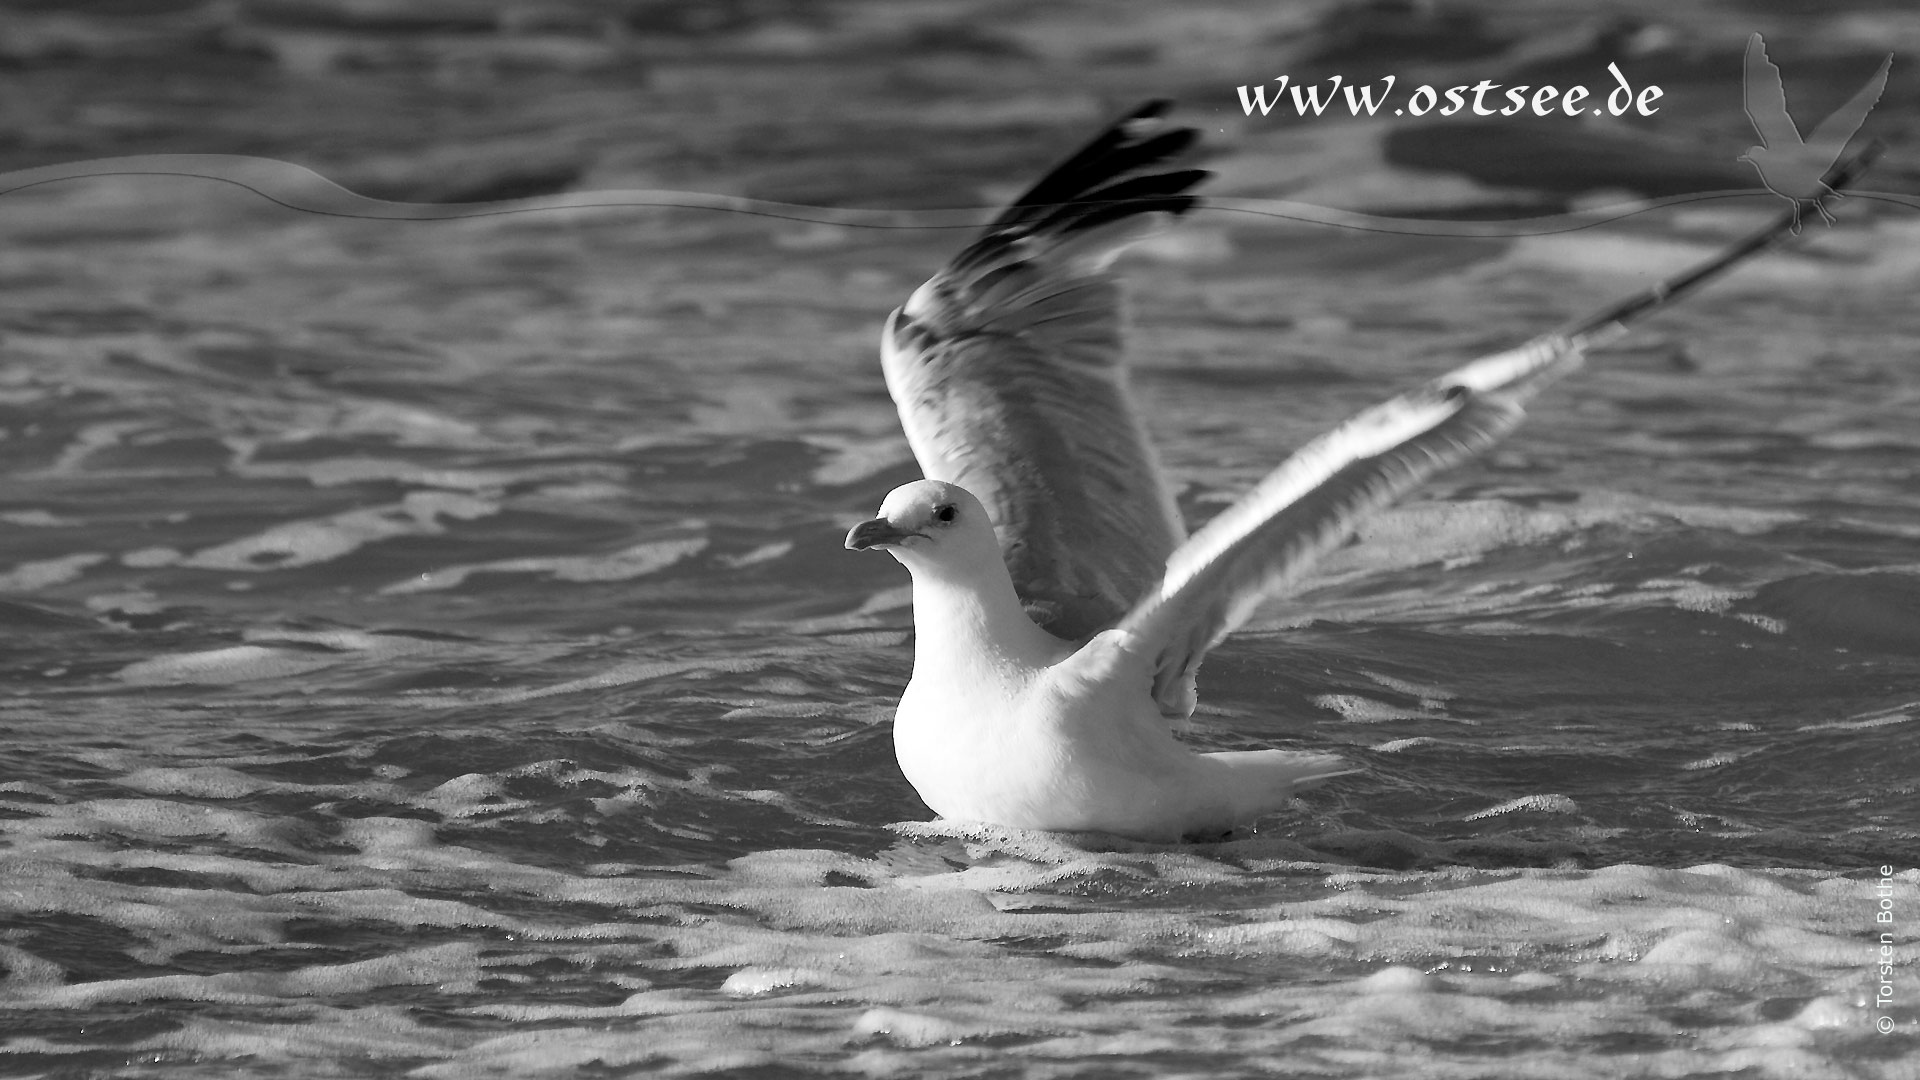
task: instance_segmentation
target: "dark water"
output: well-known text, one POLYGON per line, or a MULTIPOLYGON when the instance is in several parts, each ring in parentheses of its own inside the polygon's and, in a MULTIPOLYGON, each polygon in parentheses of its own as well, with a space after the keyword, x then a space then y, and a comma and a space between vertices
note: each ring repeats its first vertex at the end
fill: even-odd
MULTIPOLYGON (((1920 907, 1920 410, 1919 215, 1868 199, 1654 323, 1550 393, 1511 443, 1390 514, 1207 662, 1195 743, 1336 750, 1366 767, 1229 843, 1172 848, 932 822, 892 763, 888 718, 912 659, 903 572, 840 549, 842 531, 915 473, 877 371, 878 324, 959 242, 949 230, 861 230, 688 210, 564 210, 466 221, 368 222, 302 215, 207 181, 130 176, 45 186, 0 197, 0 463, 0 1071, 8 1075, 734 1075, 1913 1076, 1920 907), (1893 932, 1892 1004, 1877 1003, 1880 933, 1893 932)), ((1748 187, 1736 78, 1744 34, 1761 28, 1814 115, 1843 99, 1885 48, 1920 50, 1920 24, 1893 8, 1815 23, 1783 14, 1583 22, 1544 4, 1498 19, 1457 14, 1403 33, 1361 11, 1133 8, 1124 28, 1078 7, 990 19, 969 8, 577 7, 504 30, 491 6, 120 10, 9 8, 10 168, 132 152, 241 151, 305 162, 367 194, 422 201, 659 186, 850 206, 965 206, 1000 197, 1141 91, 1180 93, 1218 146, 1221 193, 1460 217, 1560 212, 1589 193, 1498 179, 1481 160, 1396 162, 1391 124, 1243 122, 1231 89, 1277 63, 1469 75, 1618 57, 1671 87, 1663 121, 1619 130, 1606 199, 1663 195, 1725 165, 1724 187, 1748 187)), ((1393 390, 1567 319, 1709 252, 1772 212, 1758 197, 1687 205, 1580 232, 1507 239, 1405 237, 1207 212, 1132 258, 1137 392, 1190 521, 1202 521, 1304 439, 1393 390)), ((1912 116, 1901 67, 1876 126, 1897 135, 1912 116)), ((1511 152, 1563 136, 1515 127, 1511 152)), ((1880 190, 1910 190, 1898 150, 1880 190)))

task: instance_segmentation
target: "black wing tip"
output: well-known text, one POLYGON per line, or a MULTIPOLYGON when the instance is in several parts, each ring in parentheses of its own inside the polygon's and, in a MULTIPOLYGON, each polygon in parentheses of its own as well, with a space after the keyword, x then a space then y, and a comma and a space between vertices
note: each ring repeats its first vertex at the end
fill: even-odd
POLYGON ((1071 231, 1109 221, 1135 213, 1153 212, 1186 213, 1198 200, 1188 191, 1212 175, 1203 169, 1164 169, 1186 154, 1199 138, 1198 128, 1168 123, 1164 118, 1174 105, 1172 99, 1158 98, 1143 102, 1114 121, 1080 149, 1055 166, 1011 204, 989 228, 989 234, 1014 229, 1028 232, 1048 230, 1071 231))

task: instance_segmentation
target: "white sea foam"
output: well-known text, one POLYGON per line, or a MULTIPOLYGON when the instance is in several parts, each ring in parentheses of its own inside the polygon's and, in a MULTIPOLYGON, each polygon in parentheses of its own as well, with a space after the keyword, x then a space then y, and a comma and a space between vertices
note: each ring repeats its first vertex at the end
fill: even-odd
POLYGON ((498 502, 468 495, 437 491, 414 491, 395 504, 343 512, 325 518, 279 524, 256 534, 197 551, 184 562, 191 567, 237 571, 261 571, 299 567, 340 558, 370 543, 403 536, 440 534, 446 530, 442 517, 465 522, 500 512, 498 502))
POLYGON ((1313 703, 1321 708, 1336 712, 1346 721, 1358 723, 1374 723, 1394 720, 1413 719, 1448 719, 1438 712, 1419 709, 1406 709, 1359 695, 1347 694, 1328 694, 1315 697, 1313 703))
POLYGON ((108 556, 100 553, 78 553, 49 559, 30 560, 17 564, 10 570, 0 573, 0 592, 28 592, 54 585, 62 584, 80 578, 88 568, 107 561, 108 556))
POLYGON ((703 535, 640 542, 604 555, 531 556, 452 566, 424 572, 413 578, 387 585, 380 590, 383 594, 395 595, 457 588, 475 574, 545 574, 562 581, 585 582, 622 581, 654 574, 706 549, 710 541, 703 535))
MULTIPOLYGON (((997 1040, 1018 1039, 1023 1060, 1089 1064, 1171 1052, 1223 1053, 1328 1072, 1387 1067, 1411 1046, 1444 1042, 1458 1074, 1505 1075, 1506 1044, 1551 1040, 1526 1056, 1526 1068, 1577 1077, 1610 1076, 1607 1040, 1631 1037, 1662 1073, 1853 1068, 1872 1078, 1898 1075, 1860 1055, 1879 1039, 1857 989, 1874 952, 1861 923, 1871 883, 1829 874, 1732 868, 1371 872, 1296 860, 1285 843, 1260 839, 1176 849, 983 827, 914 826, 894 848, 864 855, 812 850, 763 851, 716 867, 605 867, 589 873, 545 869, 440 837, 428 821, 364 817, 343 832, 336 851, 298 850, 286 825, 257 813, 149 799, 13 805, 0 911, 76 918, 127 937, 126 955, 152 965, 189 952, 217 959, 217 973, 91 977, 78 981, 27 945, 6 945, 0 999, 13 1009, 72 1010, 173 1002, 178 1022, 122 1045, 127 1054, 184 1052, 297 1071, 344 1053, 433 1076, 568 1074, 592 1062, 675 1075, 804 1059, 851 1069, 967 1070, 998 1061, 997 1040), (258 966, 252 956, 322 948, 294 938, 298 926, 328 926, 324 959, 258 966), (99 841, 114 838, 220 839, 247 857, 99 841), (398 994, 463 1021, 450 1028, 373 999, 398 994), (1704 1038, 1674 1038, 1667 1012, 1684 1006, 1704 1038), (103 882, 144 868, 169 872, 166 885, 103 882), (1164 891, 1188 897, 1175 909, 1152 901, 1164 891)), ((125 786, 218 801, 251 797, 266 789, 231 770, 145 770, 128 775, 125 786)), ((499 781, 470 776, 416 797, 444 811, 499 799, 499 781)), ((76 1035, 45 1034, 0 1045, 0 1054, 69 1052, 76 1035)), ((1894 946, 1899 992, 1920 993, 1920 945, 1894 946)), ((1887 885, 1896 904, 1920 907, 1920 876, 1908 869, 1887 885)))

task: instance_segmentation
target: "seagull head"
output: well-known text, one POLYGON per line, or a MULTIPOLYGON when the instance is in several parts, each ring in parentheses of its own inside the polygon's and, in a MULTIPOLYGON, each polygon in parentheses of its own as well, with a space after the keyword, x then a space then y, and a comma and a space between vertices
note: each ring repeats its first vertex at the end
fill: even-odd
POLYGON ((849 550, 884 549, 911 569, 921 567, 961 570, 988 559, 1004 573, 1001 551, 986 510, 976 497, 957 485, 936 480, 921 480, 900 487, 887 494, 878 517, 855 526, 846 536, 845 545, 849 550))

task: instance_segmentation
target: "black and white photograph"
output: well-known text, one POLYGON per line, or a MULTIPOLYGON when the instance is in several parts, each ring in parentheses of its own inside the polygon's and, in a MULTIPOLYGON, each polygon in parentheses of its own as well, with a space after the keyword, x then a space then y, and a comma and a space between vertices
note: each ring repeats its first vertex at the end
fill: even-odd
POLYGON ((1906 0, 0 0, 0 1078, 1312 1078, 1316 1080, 1914 1080, 1920 1047, 1920 10, 1906 0))

